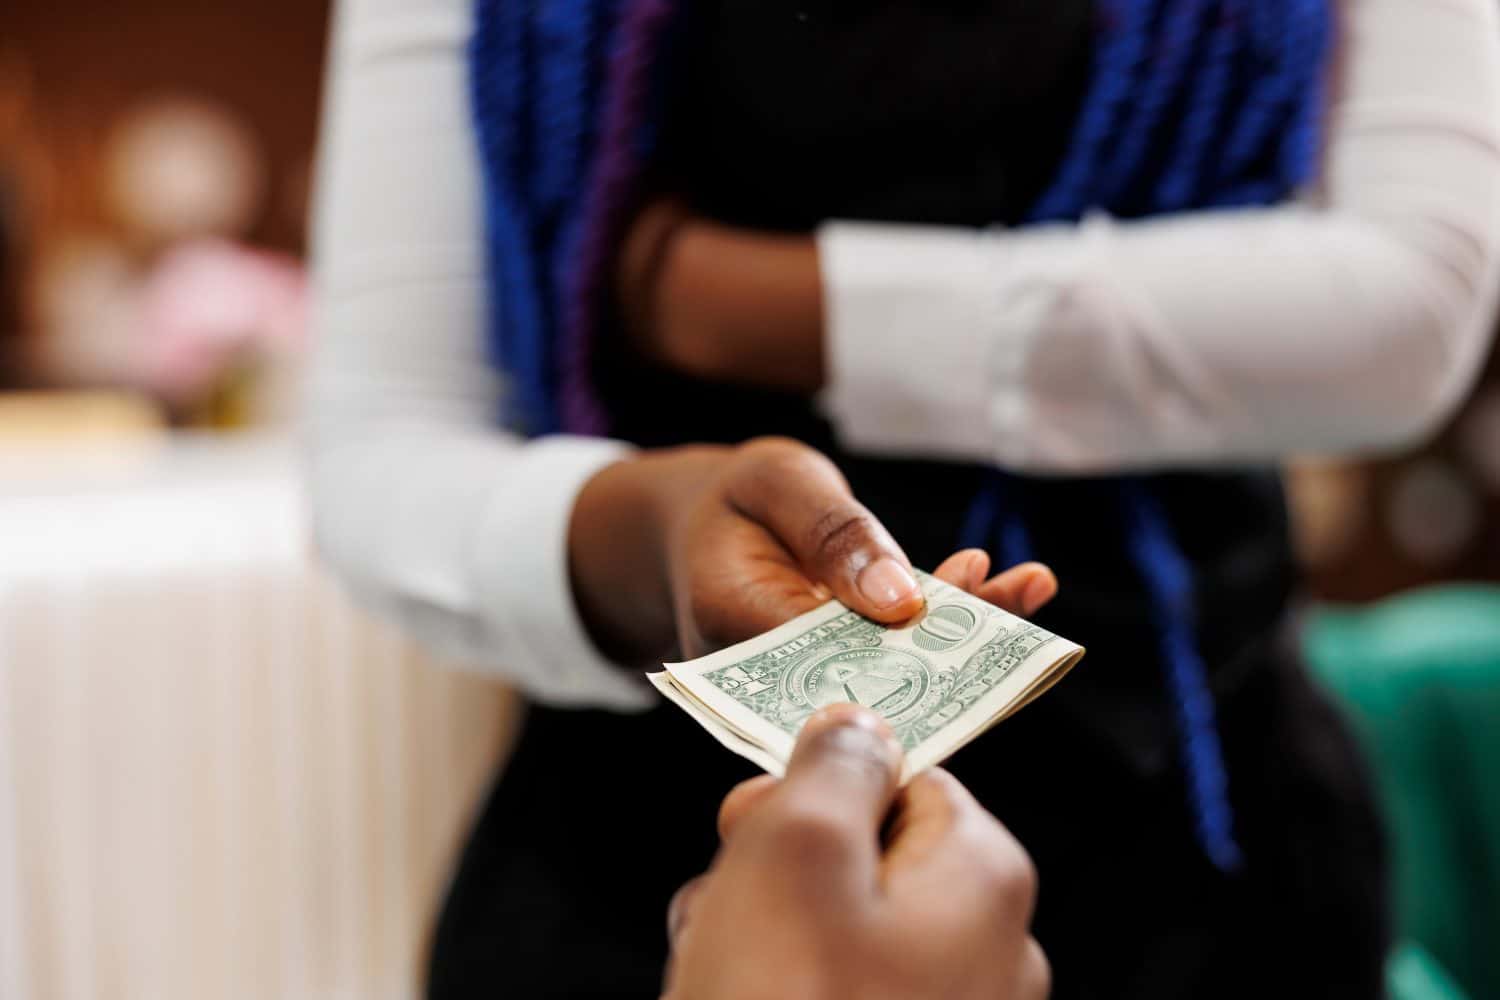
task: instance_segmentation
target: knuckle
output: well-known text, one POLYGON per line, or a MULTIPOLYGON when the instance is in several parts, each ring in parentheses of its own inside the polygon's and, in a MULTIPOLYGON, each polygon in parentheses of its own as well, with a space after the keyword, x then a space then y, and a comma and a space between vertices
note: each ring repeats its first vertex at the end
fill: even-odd
POLYGON ((874 532, 875 519, 866 511, 852 502, 835 504, 817 516, 808 530, 807 547, 817 561, 828 562, 844 559, 860 550, 870 542, 874 532))
POLYGON ((919 790, 927 799, 941 807, 950 819, 955 819, 965 811, 966 807, 972 808, 975 804, 971 796, 957 778, 944 768, 931 768, 917 776, 913 782, 914 790, 919 790))
POLYGON ((795 471, 807 468, 809 462, 819 457, 817 453, 802 443, 790 438, 770 436, 751 439, 741 446, 740 452, 746 463, 753 470, 763 472, 779 469, 795 471))
POLYGON ((768 844, 773 851, 787 858, 811 864, 824 864, 838 861, 848 855, 852 846, 845 825, 833 811, 814 802, 802 800, 784 801, 768 812, 765 829, 768 844))
POLYGON ((1033 870, 1029 856, 1020 843, 1003 824, 981 805, 958 779, 945 769, 933 768, 919 777, 929 798, 940 801, 945 809, 949 810, 956 834, 971 851, 984 857, 992 868, 1008 877, 1033 870))
POLYGON ((967 853, 970 860, 972 878, 977 885, 998 908, 1006 907, 1011 890, 1011 884, 1014 874, 1011 869, 997 858, 992 851, 983 849, 972 849, 967 853))
POLYGON ((1033 909, 1039 893, 1039 877, 1037 869, 1029 854, 1018 848, 1014 851, 1016 859, 1014 867, 1014 875, 1010 883, 1015 902, 1029 914, 1033 909))
POLYGON ((1012 849, 1000 875, 999 886, 1001 897, 1007 908, 1029 915, 1033 911, 1038 893, 1038 878, 1035 866, 1028 855, 1018 849, 1012 849))
MULTIPOLYGON (((935 823, 949 835, 963 836, 966 807, 972 807, 972 802, 964 788, 946 771, 934 768, 917 775, 906 788, 908 807, 920 812, 927 822, 935 823)), ((977 847, 960 840, 960 847, 975 853, 982 853, 977 847)))
POLYGON ((820 452, 799 441, 789 438, 768 436, 750 440, 741 446, 745 472, 755 480, 777 482, 791 480, 803 480, 832 474, 842 480, 842 476, 833 462, 820 452))
POLYGON ((974 847, 971 853, 976 860, 974 867, 975 876, 994 899, 997 907, 1007 911, 1031 912, 1038 892, 1038 876, 1034 862, 1009 833, 990 819, 983 828, 970 834, 974 847))
POLYGON ((1052 972, 1050 961, 1041 947, 1034 937, 1028 937, 1023 962, 1022 980, 1024 985, 1021 995, 1028 999, 1042 1000, 1050 995, 1052 983, 1052 972))

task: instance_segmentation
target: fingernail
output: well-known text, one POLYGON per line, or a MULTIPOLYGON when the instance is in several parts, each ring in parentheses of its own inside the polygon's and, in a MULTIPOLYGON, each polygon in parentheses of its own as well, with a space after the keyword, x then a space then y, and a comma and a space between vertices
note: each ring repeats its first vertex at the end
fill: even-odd
POLYGON ((799 746, 815 744, 826 752, 832 750, 879 759, 894 770, 899 771, 904 751, 891 726, 882 716, 867 708, 850 703, 827 706, 808 719, 799 734, 799 746))
POLYGON ((804 732, 811 734, 837 728, 853 728, 865 730, 885 737, 892 736, 892 731, 887 721, 873 710, 850 703, 841 703, 828 706, 814 713, 804 725, 804 732))
POLYGON ((685 908, 681 901, 681 892, 673 896, 670 902, 667 917, 667 933, 669 943, 675 942, 683 926, 685 917, 685 908))
POLYGON ((705 875, 692 879, 679 888, 670 900, 667 915, 667 928, 669 945, 675 945, 688 920, 690 899, 703 887, 705 875))
POLYGON ((864 568, 857 577, 856 584, 861 594, 874 608, 881 610, 898 605, 910 599, 918 590, 917 582, 909 570, 891 557, 881 557, 864 568))

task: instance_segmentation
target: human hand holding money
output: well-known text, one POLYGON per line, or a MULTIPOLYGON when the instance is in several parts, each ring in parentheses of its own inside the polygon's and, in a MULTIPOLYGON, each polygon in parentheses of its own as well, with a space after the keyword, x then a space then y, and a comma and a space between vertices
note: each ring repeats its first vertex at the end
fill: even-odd
POLYGON ((866 1000, 1040 1000, 1049 994, 1049 963, 1029 929, 1037 887, 1035 871, 1022 845, 945 770, 932 768, 898 789, 902 756, 883 721, 866 710, 840 704, 818 712, 803 728, 783 781, 764 776, 737 785, 720 806, 719 828, 723 846, 708 872, 686 884, 674 897, 667 919, 671 952, 664 995, 669 1000, 738 1000, 856 997, 866 1000))
MULTIPOLYGON (((659 663, 675 647, 687 659, 757 636, 834 598, 871 619, 886 623, 905 622, 922 609, 923 598, 907 557, 878 519, 858 501, 841 472, 829 459, 799 442, 767 437, 732 447, 706 446, 644 452, 598 471, 577 496, 569 530, 569 569, 575 603, 594 643, 614 661, 632 664, 659 663)), ((936 574, 1020 615, 1029 614, 1052 597, 1057 583, 1049 569, 1034 563, 1012 567, 988 579, 989 558, 977 549, 951 557, 936 574)))
POLYGON ((724 746, 774 774, 782 774, 802 724, 823 706, 847 702, 864 705, 887 720, 906 754, 902 781, 935 765, 1048 689, 1082 658, 1083 649, 935 577, 918 574, 927 606, 914 620, 893 627, 874 623, 834 600, 760 636, 686 663, 672 664, 647 677, 660 693, 690 715, 724 746))

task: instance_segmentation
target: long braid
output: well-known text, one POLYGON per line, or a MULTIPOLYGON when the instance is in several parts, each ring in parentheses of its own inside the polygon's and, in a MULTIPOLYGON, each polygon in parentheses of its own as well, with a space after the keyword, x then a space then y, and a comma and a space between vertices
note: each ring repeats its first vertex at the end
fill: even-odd
MULTIPOLYGON (((1203 207, 1274 203, 1307 182, 1316 168, 1323 99, 1322 77, 1331 35, 1331 16, 1325 0, 1173 0, 1163 13, 1152 0, 1114 0, 1100 7, 1101 24, 1093 78, 1058 177, 1033 209, 1032 221, 1072 220, 1093 209, 1130 216, 1163 214, 1203 207)), ((1119 500, 1129 552, 1150 596, 1195 834, 1206 857, 1223 872, 1238 871, 1245 857, 1236 836, 1226 767, 1207 670, 1196 639, 1197 609, 1191 566, 1174 538, 1168 518, 1143 479, 1120 482, 1119 500)), ((961 544, 997 545, 1009 563, 1033 557, 1016 496, 1025 484, 995 469, 975 497, 961 530, 961 544)))
POLYGON ((486 177, 485 220, 490 239, 486 262, 490 286, 491 350, 496 362, 512 379, 507 421, 534 434, 550 431, 551 392, 546 359, 548 340, 544 322, 539 267, 535 254, 532 212, 525 191, 530 149, 530 76, 526 71, 530 5, 510 0, 478 0, 476 27, 471 43, 471 98, 486 177))
POLYGON ((596 157, 587 186, 576 242, 572 245, 568 269, 558 283, 565 296, 563 321, 562 422, 568 430, 583 433, 600 433, 607 426, 603 410, 593 393, 590 371, 592 336, 598 326, 615 239, 626 219, 649 149, 646 144, 647 131, 659 96, 657 60, 677 6, 673 0, 634 0, 626 5, 608 68, 606 93, 596 157))
POLYGON ((1225 100, 1230 96, 1236 43, 1239 37, 1231 5, 1217 5, 1209 30, 1205 58, 1197 76, 1172 155, 1160 176, 1151 208, 1154 213, 1178 212, 1195 207, 1208 188, 1209 178, 1205 175, 1216 140, 1229 115, 1225 100))
POLYGON ((1298 49, 1290 69, 1298 78, 1298 90, 1307 96, 1293 114, 1287 136, 1282 145, 1281 167, 1283 176, 1293 185, 1300 186, 1309 182, 1316 172, 1320 157, 1324 121, 1327 111, 1328 76, 1326 66, 1333 39, 1334 23, 1326 8, 1326 0, 1298 0, 1296 27, 1298 49))
POLYGON ((1029 214, 1031 221, 1048 221, 1078 218, 1094 201, 1091 195, 1103 167, 1101 159, 1108 154, 1106 143, 1116 132, 1138 69, 1145 57, 1150 9, 1149 0, 1101 0, 1095 13, 1098 21, 1092 82, 1063 161, 1051 186, 1045 191, 1029 214))
POLYGON ((1170 532, 1169 520, 1143 480, 1125 480, 1121 485, 1122 512, 1126 521, 1126 536, 1132 557, 1150 593, 1171 706, 1197 839, 1206 856, 1220 871, 1234 872, 1243 865, 1244 853, 1236 837, 1229 797, 1229 783, 1207 670, 1197 643, 1197 614, 1192 569, 1170 532))
POLYGON ((555 138, 548 169, 538 189, 538 199, 548 206, 550 223, 544 234, 551 254, 546 261, 551 292, 547 297, 551 310, 549 328, 562 334, 548 339, 554 344, 553 369, 549 374, 549 386, 557 386, 550 411, 558 429, 568 429, 566 398, 571 379, 570 368, 574 354, 569 326, 570 300, 562 293, 574 279, 586 216, 576 210, 577 191, 582 179, 588 176, 604 84, 603 74, 595 71, 601 53, 613 43, 620 26, 611 24, 613 12, 590 0, 553 0, 546 36, 554 47, 552 57, 542 65, 551 67, 544 93, 553 98, 540 109, 547 133, 555 138))
MULTIPOLYGON (((1302 43, 1306 27, 1305 20, 1297 17, 1296 7, 1301 6, 1300 0, 1295 2, 1271 5, 1267 10, 1253 4, 1255 30, 1250 33, 1255 45, 1252 57, 1261 65, 1219 158, 1220 166, 1217 178, 1220 200, 1230 199, 1249 204, 1257 203, 1268 186, 1284 182, 1279 150, 1274 154, 1274 160, 1247 184, 1239 179, 1256 166, 1256 159, 1266 156, 1269 142, 1277 131, 1289 137, 1289 118, 1294 104, 1307 87, 1297 64, 1305 55, 1302 43), (1250 190, 1242 193, 1239 189, 1248 186, 1250 190)), ((1281 150, 1291 144, 1284 138, 1281 150)))
POLYGON ((541 6, 535 20, 537 49, 535 106, 538 132, 536 165, 531 178, 530 200, 545 207, 550 217, 543 222, 552 225, 573 193, 573 185, 584 169, 591 104, 595 98, 590 86, 591 51, 597 43, 599 11, 593 0, 551 0, 541 6))
POLYGON ((1161 28, 1152 41, 1147 73, 1134 101, 1134 110, 1119 131, 1120 140, 1112 158, 1105 166, 1105 176, 1099 188, 1099 198, 1104 203, 1117 204, 1127 196, 1163 122, 1163 116, 1177 100, 1191 69, 1201 35, 1200 30, 1207 12, 1202 0, 1171 0, 1163 14, 1161 28))

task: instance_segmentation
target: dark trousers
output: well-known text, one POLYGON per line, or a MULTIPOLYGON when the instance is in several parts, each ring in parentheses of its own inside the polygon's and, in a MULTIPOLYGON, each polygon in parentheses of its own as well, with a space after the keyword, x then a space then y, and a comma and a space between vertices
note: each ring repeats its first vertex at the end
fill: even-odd
MULTIPOLYGON (((1207 862, 1194 841, 1179 769, 1171 757, 1144 766, 1117 753, 1070 709, 1061 687, 961 752, 950 767, 1024 843, 1037 861, 1041 889, 1035 931, 1053 964, 1057 1000, 1289 997, 1379 998, 1388 934, 1386 854, 1364 769, 1341 720, 1291 656, 1269 650, 1218 708, 1239 835, 1249 863, 1242 874, 1224 877, 1207 862)), ((459 865, 434 938, 428 993, 435 1000, 466 998, 657 997, 665 954, 666 903, 679 884, 704 870, 715 848, 714 815, 722 794, 754 771, 715 745, 673 708, 635 717, 533 710, 513 761, 492 792, 459 865)))

